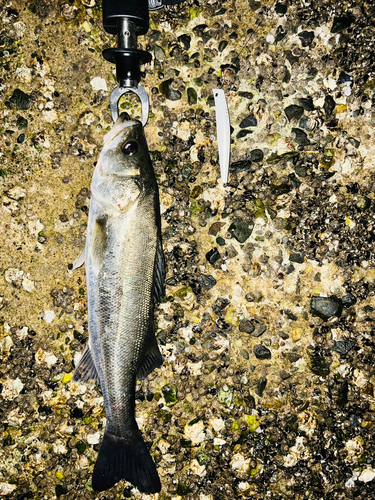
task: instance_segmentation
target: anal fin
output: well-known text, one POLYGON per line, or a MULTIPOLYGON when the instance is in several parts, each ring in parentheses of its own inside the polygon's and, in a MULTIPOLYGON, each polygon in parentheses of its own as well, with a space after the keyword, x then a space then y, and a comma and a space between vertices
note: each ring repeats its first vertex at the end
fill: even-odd
POLYGON ((94 380, 97 385, 99 385, 99 379, 97 371, 93 361, 90 349, 88 345, 86 345, 85 349, 79 361, 77 366, 74 371, 73 377, 73 381, 83 381, 94 380))
POLYGON ((163 364, 163 359, 158 346, 156 337, 155 335, 153 319, 154 316, 153 311, 153 306, 151 306, 149 327, 146 339, 144 356, 136 377, 137 380, 142 380, 146 378, 154 369, 159 367, 163 364))
POLYGON ((158 346, 155 335, 153 334, 154 340, 148 343, 141 367, 138 371, 136 378, 138 380, 142 380, 146 378, 154 369, 159 367, 163 364, 163 359, 158 346))
POLYGON ((155 261, 154 284, 154 302, 160 302, 163 296, 165 296, 165 264, 163 250, 162 245, 161 234, 158 234, 157 247, 156 257, 155 261))

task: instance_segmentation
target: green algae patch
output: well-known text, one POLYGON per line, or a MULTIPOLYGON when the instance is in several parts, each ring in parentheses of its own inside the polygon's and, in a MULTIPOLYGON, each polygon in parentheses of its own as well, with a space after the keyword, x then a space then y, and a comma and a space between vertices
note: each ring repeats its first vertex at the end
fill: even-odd
POLYGON ((182 438, 180 440, 180 446, 183 448, 191 448, 193 445, 191 440, 190 439, 182 438))
POLYGON ((354 197, 356 206, 359 210, 365 210, 369 208, 371 204, 371 200, 368 197, 360 195, 357 195, 355 198, 354 197))
POLYGON ((218 392, 218 397, 219 403, 220 403, 225 406, 228 407, 231 405, 233 398, 233 388, 227 388, 227 390, 224 390, 224 388, 220 388, 218 392))
POLYGON ((190 20, 192 20, 199 16, 199 15, 203 10, 203 8, 194 9, 192 6, 190 9, 189 7, 189 16, 190 20))
POLYGON ((254 433, 259 426, 259 423, 256 418, 256 415, 244 415, 244 417, 249 427, 249 431, 254 433))
POLYGON ((176 490, 177 495, 184 496, 188 495, 191 491, 185 483, 181 482, 179 482, 177 488, 177 492, 176 490))
POLYGON ((195 185, 190 194, 190 197, 195 199, 203 193, 203 189, 202 186, 198 185, 195 185))
POLYGON ((78 442, 77 440, 76 447, 78 452, 81 456, 84 453, 87 447, 86 443, 84 441, 80 440, 78 442))
POLYGON ((184 299, 187 295, 188 293, 192 292, 192 288, 189 286, 185 286, 187 287, 183 287, 176 291, 173 295, 179 297, 180 299, 184 299))
POLYGON ((200 466, 207 466, 209 465, 211 461, 211 457, 201 450, 198 450, 196 453, 196 457, 198 462, 200 466))
POLYGON ((190 86, 187 90, 187 94, 188 100, 189 105, 192 106, 196 104, 197 102, 197 93, 195 89, 191 87, 190 86))
POLYGON ((266 208, 263 202, 259 199, 254 199, 256 200, 251 200, 246 203, 246 207, 252 214, 255 218, 260 217, 264 218, 267 223, 268 218, 265 213, 266 208))
POLYGON ((162 391, 165 401, 165 403, 167 407, 171 407, 173 406, 179 401, 177 395, 177 388, 171 385, 171 384, 167 384, 163 386, 162 391))
POLYGON ((231 428, 234 432, 235 431, 239 430, 239 425, 237 421, 235 421, 231 424, 231 428))
POLYGON ((257 464, 255 468, 251 469, 250 470, 250 476, 254 476, 261 472, 262 468, 261 464, 258 461, 257 464))
POLYGON ((290 161, 294 159, 295 158, 299 158, 300 154, 298 151, 291 151, 281 154, 282 155, 277 155, 277 153, 273 153, 267 158, 267 162, 273 164, 277 163, 284 160, 286 161, 290 161))
POLYGON ((190 207, 190 211, 192 215, 197 215, 203 211, 203 208, 200 204, 199 206, 198 200, 193 200, 190 207))

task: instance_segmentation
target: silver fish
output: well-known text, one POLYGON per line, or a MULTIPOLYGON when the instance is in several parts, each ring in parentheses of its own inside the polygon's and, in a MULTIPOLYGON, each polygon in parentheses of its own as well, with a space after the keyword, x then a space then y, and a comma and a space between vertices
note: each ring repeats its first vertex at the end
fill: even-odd
POLYGON ((101 387, 106 411, 107 423, 103 440, 93 472, 92 486, 95 491, 105 491, 121 479, 126 479, 143 492, 154 493, 161 490, 160 480, 154 463, 145 444, 135 419, 135 382, 144 378, 163 362, 156 340, 154 328, 154 305, 165 293, 164 284, 165 274, 162 247, 158 188, 141 122, 128 120, 127 114, 119 117, 111 131, 104 138, 104 146, 93 175, 86 244, 83 254, 73 263, 73 269, 85 263, 88 301, 89 335, 88 343, 74 374, 74 380, 98 379, 101 387))

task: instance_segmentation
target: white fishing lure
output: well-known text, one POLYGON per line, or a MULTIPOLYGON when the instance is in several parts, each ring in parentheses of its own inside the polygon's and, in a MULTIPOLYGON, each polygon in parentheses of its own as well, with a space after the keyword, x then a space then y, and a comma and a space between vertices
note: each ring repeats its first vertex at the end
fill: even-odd
POLYGON ((230 154, 230 146, 231 142, 230 133, 230 118, 226 99, 224 91, 221 89, 213 89, 216 111, 217 140, 218 142, 219 158, 221 175, 222 185, 228 182, 230 154))

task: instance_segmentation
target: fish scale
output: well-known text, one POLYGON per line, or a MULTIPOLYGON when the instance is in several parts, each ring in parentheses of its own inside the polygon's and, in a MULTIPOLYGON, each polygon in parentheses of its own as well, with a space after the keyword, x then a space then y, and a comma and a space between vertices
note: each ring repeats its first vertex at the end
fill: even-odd
POLYGON ((154 304, 164 292, 164 261, 162 251, 158 189, 141 123, 136 121, 129 122, 121 115, 113 128, 104 138, 105 144, 93 176, 86 244, 83 256, 76 260, 75 267, 85 262, 86 268, 89 326, 89 340, 88 345, 74 373, 75 381, 95 377, 101 385, 106 412, 107 423, 102 443, 94 469, 92 483, 94 490, 101 491, 107 489, 121 479, 127 479, 144 492, 151 493, 160 491, 161 485, 156 469, 135 420, 135 387, 137 379, 142 379, 163 362, 156 340, 153 323, 154 304), (128 151, 137 151, 129 156, 128 151))

